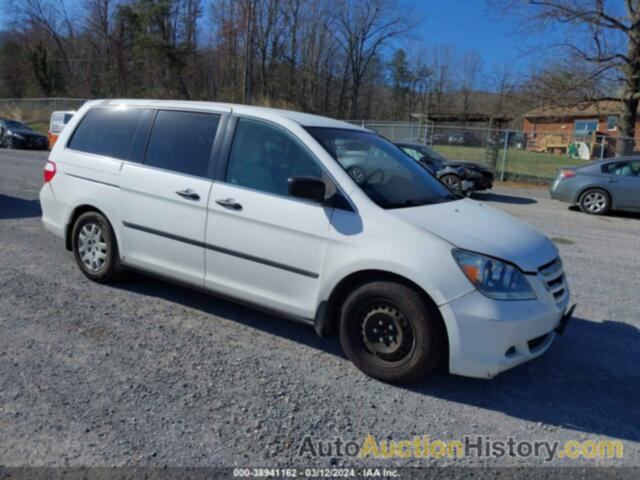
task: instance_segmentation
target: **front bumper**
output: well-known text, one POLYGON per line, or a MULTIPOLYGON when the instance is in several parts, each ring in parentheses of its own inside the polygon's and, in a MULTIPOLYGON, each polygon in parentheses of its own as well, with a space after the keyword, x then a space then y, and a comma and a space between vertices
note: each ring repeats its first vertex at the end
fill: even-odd
POLYGON ((478 291, 474 291, 440 307, 445 323, 449 339, 449 372, 456 374, 479 378, 491 378, 499 373, 540 356, 549 348, 556 335, 556 329, 562 330, 567 320, 565 313, 569 303, 568 291, 561 303, 557 304, 549 292, 545 290, 541 282, 537 287, 533 286, 539 299, 526 301, 496 301, 485 296, 478 291))

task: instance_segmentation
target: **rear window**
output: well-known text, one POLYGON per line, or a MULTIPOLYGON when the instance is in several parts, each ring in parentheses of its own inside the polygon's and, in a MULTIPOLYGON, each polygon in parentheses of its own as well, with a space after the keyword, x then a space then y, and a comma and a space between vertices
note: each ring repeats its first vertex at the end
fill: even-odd
POLYGON ((206 113, 160 110, 157 115, 149 140, 144 163, 147 165, 172 171, 206 178, 215 136, 220 119, 219 115, 206 113))
POLYGON ((151 122, 154 111, 147 109, 114 107, 104 108, 100 107, 88 111, 74 132, 67 146, 72 149, 93 154, 102 155, 124 160, 140 161, 142 153, 138 149, 130 155, 130 151, 136 132, 140 125, 139 136, 146 137, 146 132, 151 122))

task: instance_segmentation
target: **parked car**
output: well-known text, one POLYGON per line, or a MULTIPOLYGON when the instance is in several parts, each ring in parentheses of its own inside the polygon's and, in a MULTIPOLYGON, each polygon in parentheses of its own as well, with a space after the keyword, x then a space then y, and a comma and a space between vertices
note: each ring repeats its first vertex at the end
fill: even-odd
POLYGON ((47 149, 48 145, 48 141, 47 137, 33 130, 23 123, 13 120, 0 118, 0 146, 10 149, 47 149))
POLYGON ((54 111, 50 118, 50 125, 48 135, 49 148, 51 149, 57 140, 58 137, 64 127, 69 121, 72 118, 75 111, 54 111))
POLYGON ((490 169, 476 163, 465 161, 448 160, 445 156, 430 148, 424 145, 410 142, 395 143, 399 148, 422 164, 452 190, 458 193, 462 192, 462 185, 464 181, 472 182, 473 185, 469 191, 481 191, 493 188, 494 174, 490 169))
POLYGON ((586 165, 561 168, 550 189, 551 198, 565 202, 579 205, 583 212, 596 215, 603 215, 611 210, 630 211, 640 211, 640 157, 621 157, 614 159, 608 159, 594 162, 586 165))
POLYGON ((395 146, 374 133, 347 123, 298 112, 202 102, 134 100, 105 100, 87 102, 71 120, 56 142, 44 169, 44 185, 40 193, 44 227, 63 239, 85 277, 97 282, 115 282, 125 268, 138 270, 285 315, 314 326, 322 336, 336 331, 347 357, 366 374, 388 382, 418 382, 440 364, 457 374, 486 378, 543 354, 571 316, 570 295, 557 248, 546 236, 491 206, 458 197, 395 146), (360 163, 375 162, 377 172, 360 182, 347 173, 341 152, 358 152, 360 163))
POLYGON ((468 132, 464 132, 455 133, 450 135, 447 140, 449 144, 454 145, 464 145, 468 143, 468 136, 469 138, 468 132))

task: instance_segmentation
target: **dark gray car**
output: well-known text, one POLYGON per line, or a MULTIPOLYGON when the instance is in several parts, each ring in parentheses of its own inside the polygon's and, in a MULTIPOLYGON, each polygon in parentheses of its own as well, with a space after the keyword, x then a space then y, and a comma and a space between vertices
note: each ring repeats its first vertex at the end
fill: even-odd
POLYGON ((598 215, 606 214, 609 210, 634 211, 640 211, 640 157, 622 157, 614 159, 610 159, 594 162, 584 166, 568 167, 563 167, 552 184, 550 190, 551 198, 574 204, 578 204, 583 212, 598 215))

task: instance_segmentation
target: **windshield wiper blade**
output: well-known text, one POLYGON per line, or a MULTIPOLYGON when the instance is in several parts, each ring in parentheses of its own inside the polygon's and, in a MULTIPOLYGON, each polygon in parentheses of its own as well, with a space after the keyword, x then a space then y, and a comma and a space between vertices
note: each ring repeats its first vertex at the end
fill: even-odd
POLYGON ((405 201, 386 204, 386 208, 394 208, 411 207, 428 205, 435 204, 431 201, 421 200, 405 200, 405 201))

